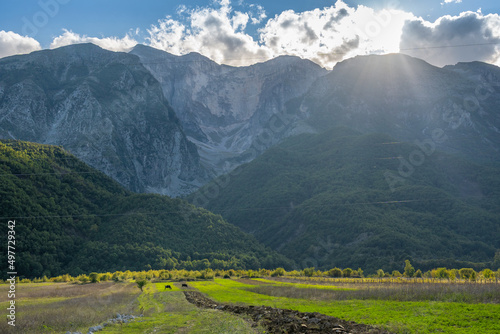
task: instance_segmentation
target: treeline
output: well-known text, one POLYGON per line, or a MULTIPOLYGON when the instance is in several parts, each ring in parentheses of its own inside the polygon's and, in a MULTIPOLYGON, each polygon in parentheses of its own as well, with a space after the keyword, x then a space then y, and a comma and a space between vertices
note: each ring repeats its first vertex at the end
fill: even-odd
POLYGON ((484 281, 500 281, 500 269, 494 271, 487 268, 477 272, 471 268, 452 269, 442 268, 437 268, 424 272, 414 269, 410 262, 406 260, 405 269, 402 273, 398 271, 387 273, 380 269, 375 273, 366 276, 361 268, 354 270, 350 268, 335 268, 325 271, 317 270, 311 267, 300 270, 287 271, 281 267, 271 270, 267 269, 251 270, 234 269, 224 270, 219 269, 213 270, 209 268, 201 270, 174 270, 120 271, 99 273, 95 272, 74 276, 67 274, 51 277, 44 276, 39 278, 30 279, 26 278, 22 279, 16 278, 19 283, 62 282, 87 283, 97 283, 103 281, 123 282, 128 281, 175 281, 208 280, 216 278, 247 278, 280 277, 318 279, 338 278, 355 279, 420 279, 427 279, 446 280, 451 282, 460 280, 469 282, 484 281))

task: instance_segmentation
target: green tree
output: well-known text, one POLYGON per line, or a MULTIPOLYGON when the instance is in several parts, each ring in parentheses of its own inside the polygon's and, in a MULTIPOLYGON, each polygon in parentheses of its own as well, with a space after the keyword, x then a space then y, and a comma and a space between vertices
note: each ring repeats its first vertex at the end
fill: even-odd
POLYGON ((350 268, 344 268, 342 272, 344 277, 351 277, 351 276, 353 272, 354 271, 350 268))
POLYGON ((328 276, 333 277, 342 277, 342 270, 339 268, 335 268, 337 267, 330 269, 328 272, 328 276))
POLYGON ((277 277, 286 275, 285 274, 285 269, 280 267, 278 268, 276 268, 271 274, 272 277, 277 277))
POLYGON ((484 278, 487 279, 491 279, 495 277, 494 272, 490 269, 484 269, 481 273, 484 278))
POLYGON ((407 277, 413 277, 415 273, 415 269, 414 268, 411 264, 409 260, 405 260, 404 276, 407 277))
POLYGON ((384 269, 378 269, 377 272, 377 277, 380 277, 381 278, 385 276, 385 274, 383 270, 384 269))
POLYGON ((400 277, 403 275, 398 271, 396 270, 392 272, 392 277, 400 277))
POLYGON ((477 273, 471 268, 462 268, 459 270, 460 278, 463 279, 473 281, 475 281, 477 273))
POLYGON ((310 277, 312 277, 314 274, 315 270, 314 269, 316 268, 312 267, 311 268, 307 268, 303 270, 305 276, 310 277))
POLYGON ((447 268, 441 267, 442 268, 438 268, 434 270, 433 271, 433 276, 434 278, 443 279, 448 279, 450 278, 450 274, 447 268))
POLYGON ((147 286, 148 281, 144 279, 136 281, 137 286, 139 287, 142 292, 144 287, 146 284, 147 286))

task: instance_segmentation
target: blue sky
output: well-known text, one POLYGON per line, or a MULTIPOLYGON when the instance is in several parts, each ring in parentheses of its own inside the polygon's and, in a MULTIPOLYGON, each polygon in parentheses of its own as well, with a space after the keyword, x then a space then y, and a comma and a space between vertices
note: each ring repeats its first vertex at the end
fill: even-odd
POLYGON ((285 54, 290 54, 310 59, 327 68, 344 59, 360 54, 397 52, 401 51, 424 59, 438 66, 462 61, 481 60, 500 65, 500 31, 500 2, 491 0, 424 0, 420 1, 400 0, 377 1, 373 0, 348 0, 340 1, 316 0, 258 1, 246 0, 178 1, 144 0, 140 1, 124 0, 1 0, 0 5, 0 57, 83 42, 92 42, 113 51, 127 51, 137 43, 147 44, 175 54, 184 54, 195 50, 221 63, 243 65, 285 54), (436 52, 425 47, 444 47, 436 52), (467 45, 483 45, 477 48, 467 45))

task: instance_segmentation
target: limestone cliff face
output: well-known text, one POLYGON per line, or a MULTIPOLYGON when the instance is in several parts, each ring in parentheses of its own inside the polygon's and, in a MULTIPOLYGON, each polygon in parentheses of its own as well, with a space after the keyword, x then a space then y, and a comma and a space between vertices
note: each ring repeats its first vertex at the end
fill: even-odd
POLYGON ((309 61, 295 57, 280 57, 266 62, 244 67, 235 67, 220 65, 199 54, 193 53, 182 56, 177 56, 146 46, 138 45, 130 52, 139 56, 142 62, 162 85, 165 96, 170 102, 178 116, 190 140, 197 145, 204 164, 219 174, 229 170, 259 154, 289 134, 292 128, 297 126, 298 116, 288 120, 282 125, 284 107, 287 102, 303 94, 319 76, 325 75, 328 71, 309 61))
POLYGON ((0 138, 18 139, 62 146, 90 165, 109 175, 131 190, 141 192, 153 192, 175 196, 188 193, 208 180, 207 171, 201 166, 196 147, 187 140, 179 121, 162 92, 160 84, 140 62, 138 57, 130 54, 106 51, 92 44, 83 44, 32 53, 28 55, 8 57, 0 60, 0 138))
POLYGON ((476 160, 500 160, 500 148, 500 68, 480 62, 466 63, 438 68, 419 59, 399 54, 380 56, 361 56, 350 59, 336 65, 331 72, 317 80, 303 96, 292 104, 288 113, 293 114, 305 113, 309 115, 307 122, 318 131, 334 126, 346 126, 365 133, 376 132, 388 134, 402 141, 412 142, 433 140, 433 133, 439 132, 442 140, 435 141, 435 148, 476 160))

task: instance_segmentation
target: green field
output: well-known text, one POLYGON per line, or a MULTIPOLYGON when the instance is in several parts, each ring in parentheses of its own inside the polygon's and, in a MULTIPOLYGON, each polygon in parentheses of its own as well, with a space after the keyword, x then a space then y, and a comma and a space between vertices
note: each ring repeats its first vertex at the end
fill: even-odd
MULTIPOLYGON (((197 282, 192 285, 211 298, 220 302, 231 303, 241 303, 257 305, 264 305, 281 308, 293 309, 303 312, 317 312, 357 322, 379 326, 398 333, 500 333, 500 304, 490 302, 500 299, 500 288, 496 285, 471 285, 471 291, 457 291, 464 299, 471 298, 470 295, 484 295, 485 303, 470 303, 429 300, 413 301, 405 301, 391 300, 391 295, 385 290, 394 290, 396 297, 400 291, 401 284, 390 287, 385 286, 379 295, 374 294, 373 299, 349 299, 339 300, 334 297, 320 298, 311 291, 318 290, 325 293, 325 285, 319 285, 302 284, 287 291, 287 296, 269 295, 273 292, 263 293, 262 286, 272 291, 280 291, 284 284, 280 283, 275 284, 265 280, 261 281, 264 285, 247 284, 232 280, 216 279, 212 282, 197 282), (311 289, 310 296, 314 299, 304 298, 294 298, 294 294, 301 294, 303 289, 311 289)), ((349 283, 349 291, 337 286, 338 293, 344 295, 352 294, 356 297, 356 291, 365 290, 368 286, 362 283, 358 285, 349 283)), ((426 295, 428 284, 412 284, 411 289, 421 291, 413 298, 418 299, 418 295, 426 295)), ((436 283, 446 289, 446 284, 436 283)), ((453 295, 452 291, 445 299, 453 295)))
MULTIPOLYGON (((316 312, 383 328, 396 333, 500 333, 500 286, 495 283, 484 284, 474 283, 417 283, 390 281, 375 283, 364 279, 339 281, 294 279, 287 278, 227 279, 216 278, 212 280, 189 282, 190 289, 196 289, 217 302, 240 304, 261 305, 298 310, 302 312, 316 312)), ((102 324, 115 317, 117 313, 137 316, 132 322, 107 325, 100 333, 265 333, 262 327, 252 327, 245 318, 220 311, 200 309, 186 301, 179 282, 165 282, 147 283, 142 292, 133 281, 123 282, 103 282, 92 284, 58 283, 18 284, 16 328, 9 327, 6 321, 0 323, 0 333, 65 333, 69 331, 86 333, 89 327, 102 324), (166 284, 171 285, 172 289, 165 289, 166 284)), ((0 285, 0 308, 7 309, 7 285, 0 285)))

